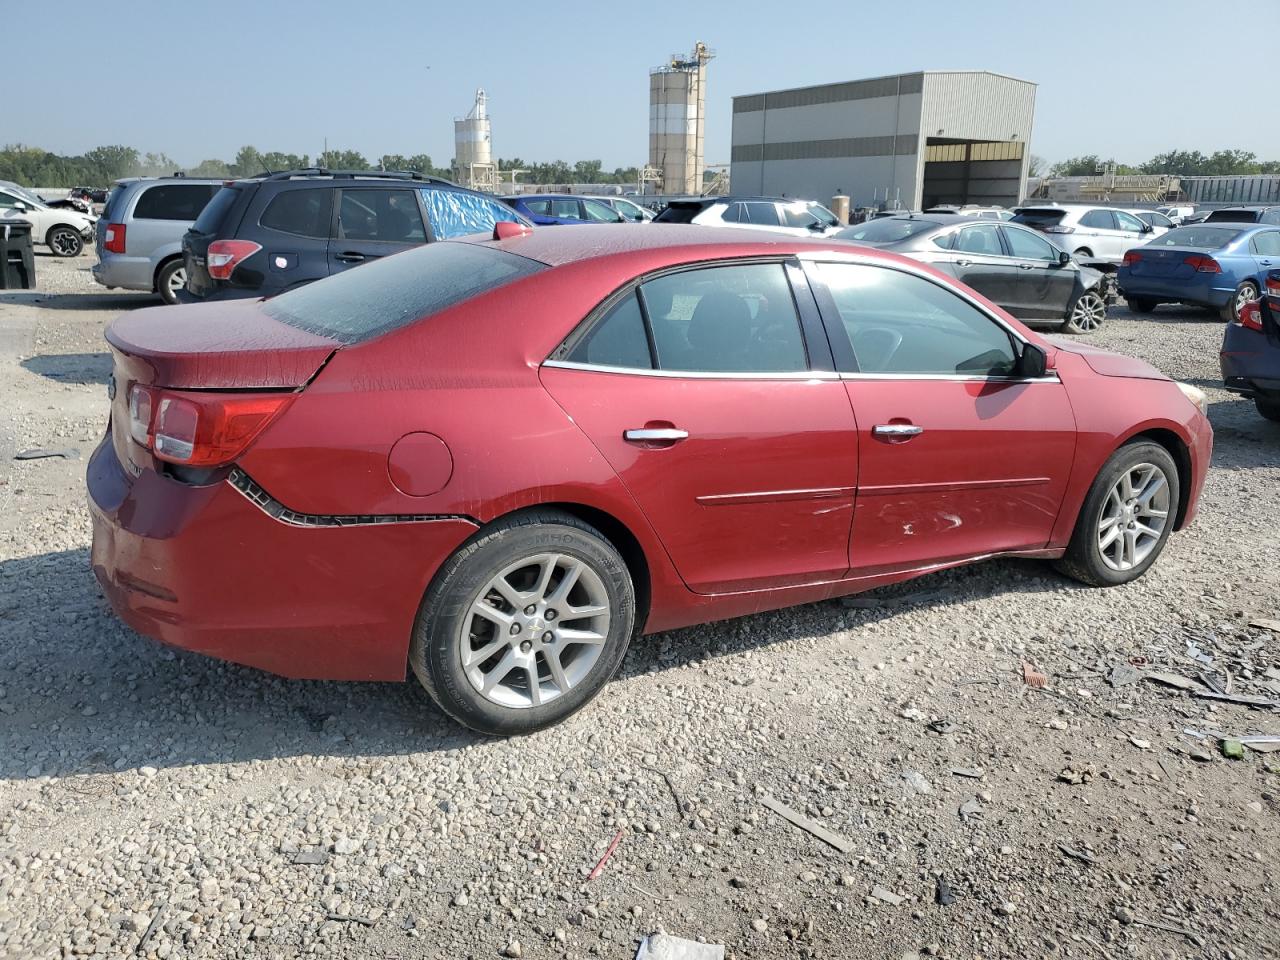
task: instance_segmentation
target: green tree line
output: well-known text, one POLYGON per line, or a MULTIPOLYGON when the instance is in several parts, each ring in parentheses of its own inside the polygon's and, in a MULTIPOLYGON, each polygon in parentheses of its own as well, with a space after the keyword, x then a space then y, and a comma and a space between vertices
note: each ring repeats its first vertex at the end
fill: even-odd
MULTIPOLYGON (((316 166, 331 169, 378 169, 411 171, 447 178, 451 176, 450 167, 436 167, 428 154, 409 155, 389 154, 371 160, 356 150, 326 150, 315 157, 274 151, 264 152, 249 144, 240 149, 233 160, 208 159, 186 168, 163 153, 144 153, 123 145, 98 146, 79 156, 63 156, 37 147, 15 144, 0 148, 0 179, 35 187, 105 186, 122 177, 171 175, 179 170, 192 177, 231 178, 316 166)), ((519 182, 535 184, 568 183, 635 183, 638 172, 634 166, 605 171, 600 160, 536 163, 515 158, 499 160, 500 170, 520 169, 519 182)))
POLYGON ((1172 150, 1157 155, 1144 163, 1134 165, 1103 159, 1097 155, 1085 155, 1064 160, 1049 167, 1047 175, 1055 177, 1078 176, 1093 176, 1110 164, 1114 166, 1117 175, 1161 174, 1187 176, 1238 176, 1280 173, 1280 161, 1260 161, 1253 152, 1229 149, 1216 151, 1208 155, 1198 151, 1172 150))

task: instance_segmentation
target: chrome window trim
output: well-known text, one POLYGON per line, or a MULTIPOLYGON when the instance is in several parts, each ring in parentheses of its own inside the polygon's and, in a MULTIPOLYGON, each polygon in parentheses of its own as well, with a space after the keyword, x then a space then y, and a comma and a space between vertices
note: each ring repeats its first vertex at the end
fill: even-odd
POLYGON ((617 367, 553 359, 548 359, 539 366, 543 367, 604 373, 672 379, 694 379, 766 381, 836 381, 841 378, 835 371, 802 371, 759 373, 658 370, 642 368, 617 367))
POLYGON ((804 251, 795 255, 804 263, 820 264, 825 263, 866 265, 906 273, 925 280, 960 298, 1000 327, 1024 347, 1030 342, 1025 336, 989 310, 986 306, 958 286, 950 285, 909 263, 893 262, 860 254, 829 251, 804 251))
POLYGON ((1005 383, 1009 384, 1028 383, 1061 383, 1061 379, 1056 372, 1037 378, 1003 377, 975 375, 915 373, 872 373, 850 372, 838 374, 841 380, 880 380, 903 381, 943 381, 956 382, 1005 383))

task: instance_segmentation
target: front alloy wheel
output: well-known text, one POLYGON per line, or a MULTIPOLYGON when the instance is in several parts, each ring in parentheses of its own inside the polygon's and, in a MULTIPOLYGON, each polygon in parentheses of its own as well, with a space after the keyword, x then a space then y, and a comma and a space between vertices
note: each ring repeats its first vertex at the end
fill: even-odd
POLYGON ((1112 486, 1103 505, 1097 526, 1098 548, 1104 563, 1114 571, 1127 571, 1142 563, 1159 544, 1169 517, 1169 484, 1161 468, 1149 463, 1141 463, 1125 470, 1112 486))
POLYGON ((635 592, 628 567, 612 543, 594 527, 568 514, 540 509, 498 520, 467 542, 441 567, 422 602, 410 647, 410 664, 424 687, 448 715, 475 730, 497 736, 529 733, 561 721, 587 703, 618 670, 635 626, 635 592))
POLYGON ((1086 291, 1075 302, 1063 325, 1063 332, 1081 334, 1096 331, 1102 324, 1106 317, 1106 303, 1096 291, 1086 291))
POLYGON ((49 233, 48 244, 54 254, 59 257, 67 258, 79 256, 83 248, 83 240, 77 231, 68 227, 56 227, 49 233))

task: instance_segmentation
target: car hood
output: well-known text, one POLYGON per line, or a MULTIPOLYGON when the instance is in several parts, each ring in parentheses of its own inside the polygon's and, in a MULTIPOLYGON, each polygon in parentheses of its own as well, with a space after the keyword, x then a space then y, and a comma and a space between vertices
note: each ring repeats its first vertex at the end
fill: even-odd
POLYGON ((1167 380, 1171 379, 1147 362, 1060 337, 1046 337, 1057 349, 1081 356, 1095 373, 1102 376, 1140 379, 1167 380))

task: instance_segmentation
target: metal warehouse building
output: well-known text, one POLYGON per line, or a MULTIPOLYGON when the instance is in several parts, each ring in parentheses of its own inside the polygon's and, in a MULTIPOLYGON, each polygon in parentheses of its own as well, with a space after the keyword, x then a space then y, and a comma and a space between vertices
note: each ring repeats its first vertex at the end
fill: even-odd
POLYGON ((839 193, 849 195, 854 206, 878 204, 917 210, 937 204, 972 203, 1014 205, 1024 197, 1036 84, 987 71, 926 71, 893 76, 735 97, 733 103, 731 184, 735 194, 783 195, 823 200, 839 193))

